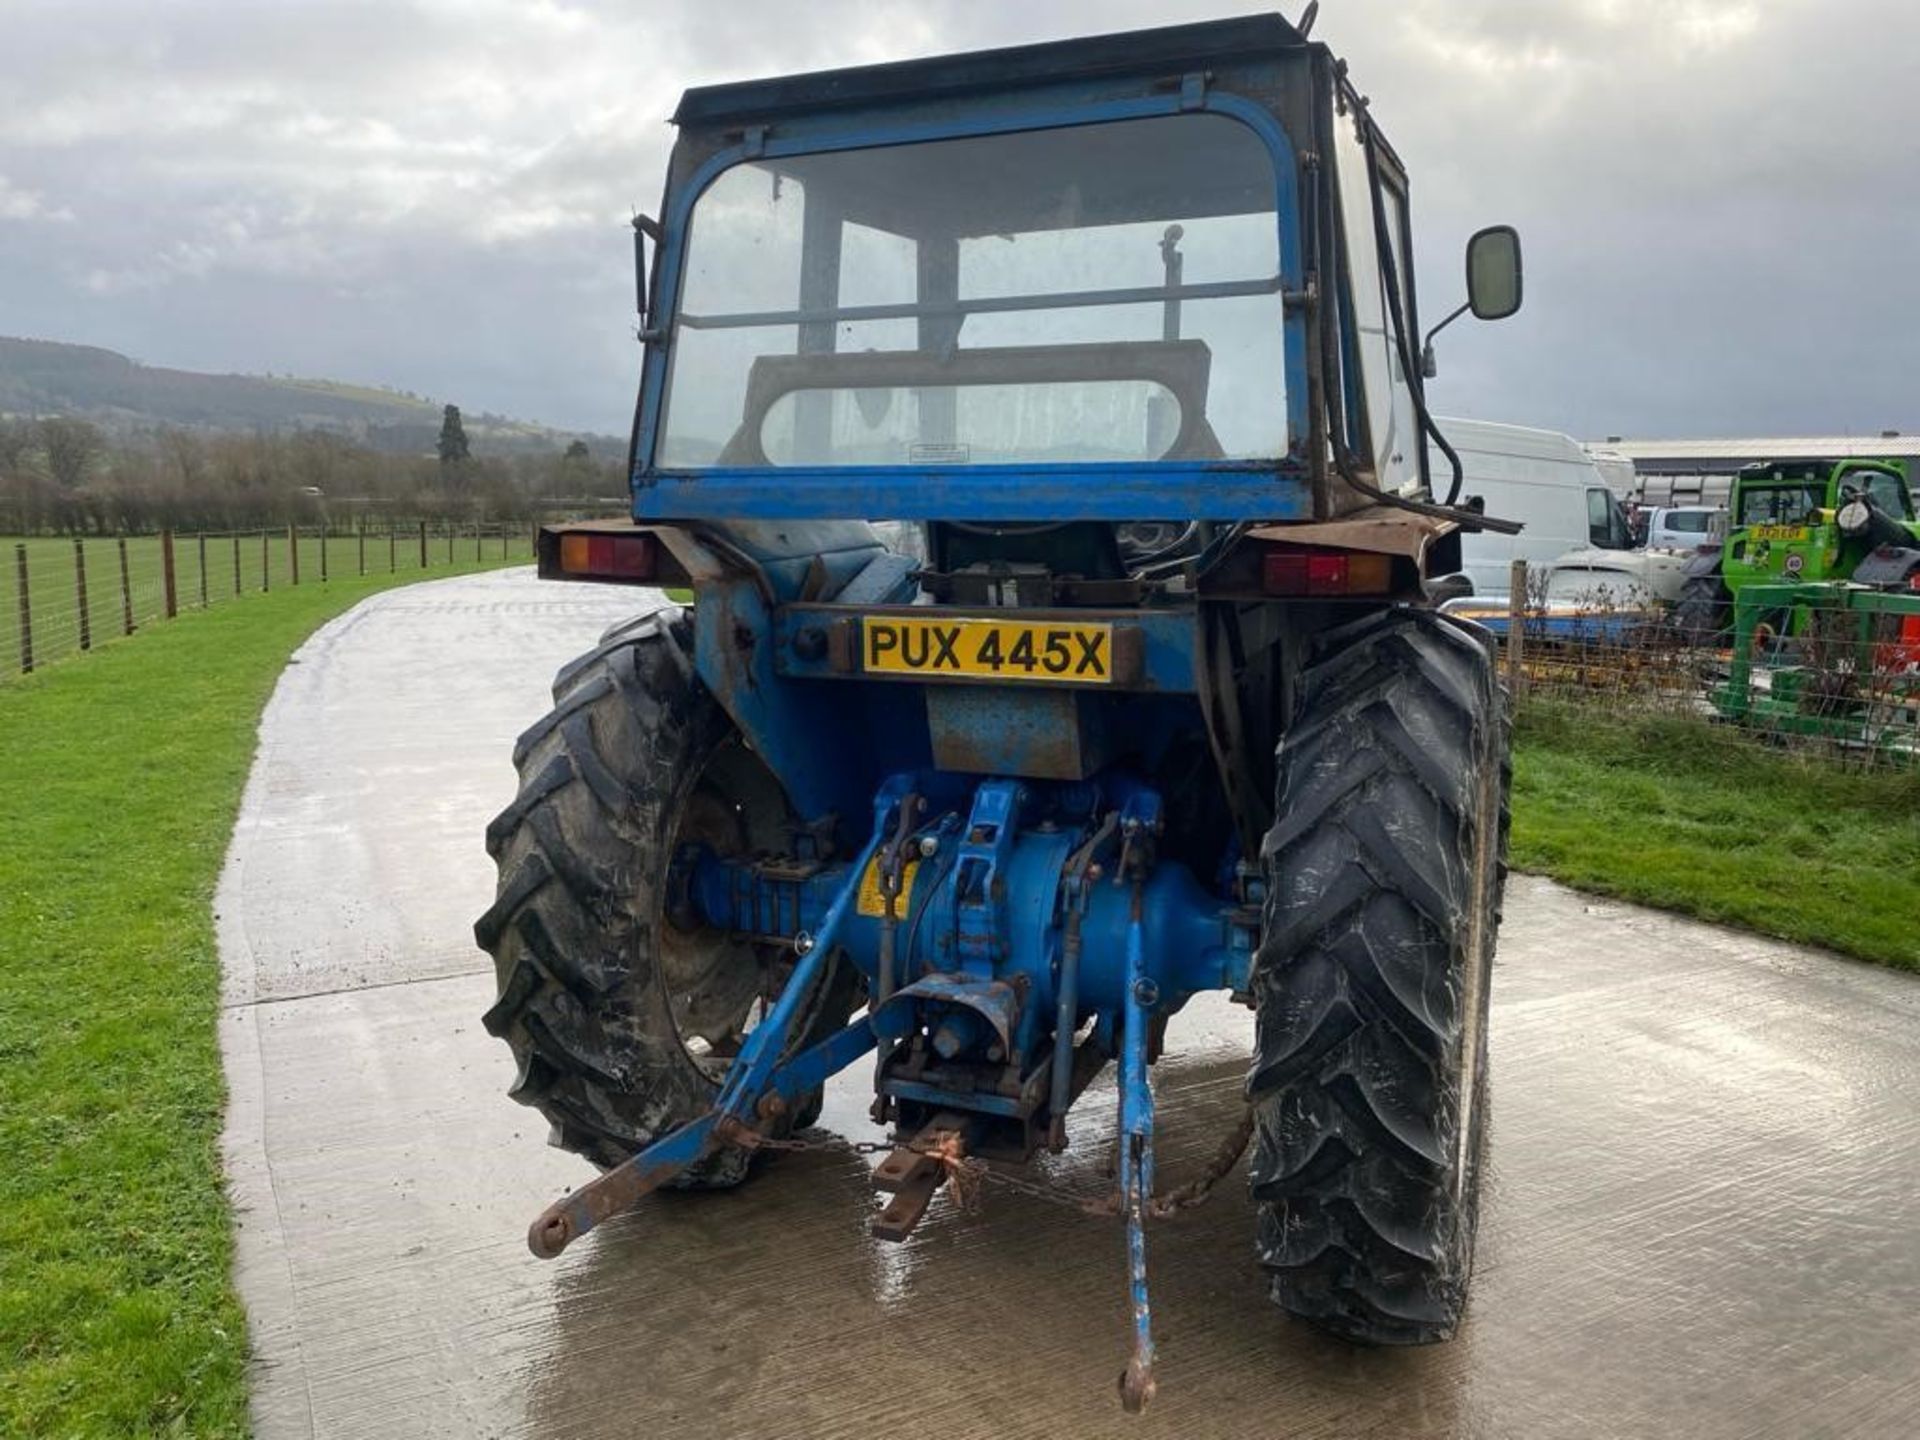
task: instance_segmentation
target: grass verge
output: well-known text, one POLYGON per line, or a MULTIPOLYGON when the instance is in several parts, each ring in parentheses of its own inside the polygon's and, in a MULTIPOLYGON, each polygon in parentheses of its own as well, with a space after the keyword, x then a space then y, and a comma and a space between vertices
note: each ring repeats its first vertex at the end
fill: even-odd
POLYGON ((1615 717, 1590 706, 1537 699, 1522 707, 1516 727, 1512 863, 1586 891, 1629 899, 1907 969, 1920 968, 1920 773, 1859 772, 1823 759, 1781 752, 1740 734, 1684 717, 1615 717))
POLYGON ((259 714, 290 652, 320 624, 376 591, 419 580, 419 573, 318 582, 194 614, 0 688, 0 1232, 0 1435, 233 1435, 247 1430, 244 1319, 230 1283, 230 1228, 216 1156, 224 1096, 216 1032, 219 974, 210 903, 254 747, 259 714))

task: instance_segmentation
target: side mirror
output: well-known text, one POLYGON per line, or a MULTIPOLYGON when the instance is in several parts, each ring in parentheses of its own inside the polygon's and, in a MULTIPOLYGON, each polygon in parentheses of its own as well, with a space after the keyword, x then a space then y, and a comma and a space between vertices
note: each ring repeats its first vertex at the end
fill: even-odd
POLYGON ((1466 250, 1467 301, 1452 311, 1428 332, 1422 349, 1421 372, 1426 380, 1437 376, 1437 363, 1433 343, 1435 336, 1468 310, 1479 320, 1500 320, 1518 311, 1522 300, 1522 270, 1520 240, 1513 226, 1499 225, 1483 228, 1470 237, 1466 250))
POLYGON ((1498 225, 1481 229, 1470 238, 1466 250, 1466 271, 1468 303, 1475 318, 1486 321, 1504 319, 1518 311, 1522 304, 1523 280, 1520 238, 1512 226, 1498 225))

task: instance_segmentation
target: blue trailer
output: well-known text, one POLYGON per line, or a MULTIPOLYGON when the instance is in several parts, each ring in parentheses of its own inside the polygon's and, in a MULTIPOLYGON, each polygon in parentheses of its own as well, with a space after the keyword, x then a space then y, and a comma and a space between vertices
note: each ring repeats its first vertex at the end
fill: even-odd
MULTIPOLYGON (((1507 747, 1503 704, 1485 634, 1435 609, 1427 582, 1458 571, 1461 533, 1500 525, 1427 468, 1427 438, 1447 450, 1424 397, 1405 170, 1333 53, 1281 18, 1265 16, 687 91, 659 217, 634 222, 643 375, 631 443, 632 521, 551 527, 540 538, 544 576, 690 589, 696 599, 620 625, 555 679, 555 709, 518 741, 519 794, 488 830, 499 898, 475 926, 500 982, 485 1023, 517 1060, 512 1093, 603 1172, 534 1220, 529 1245, 549 1257, 658 1186, 734 1186, 770 1151, 805 1143, 827 1077, 864 1061, 898 1149, 879 1165, 877 1235, 905 1235, 942 1182, 1067 1146, 1070 1107, 1104 1066, 1117 1066, 1120 1113, 1110 1211, 1124 1220, 1135 1339, 1121 1394, 1136 1409, 1153 1393, 1145 1224, 1194 1192, 1156 1190, 1152 1074, 1170 1016, 1201 991, 1225 991, 1258 1016, 1245 1093, 1256 1250, 1282 1308, 1354 1340, 1411 1344, 1448 1338, 1465 1306, 1485 1115, 1487 993, 1505 867, 1507 747), (912 544, 889 544, 873 521, 908 522, 912 544)), ((1469 244, 1465 311, 1498 319, 1520 304, 1518 237, 1494 226, 1469 244)))

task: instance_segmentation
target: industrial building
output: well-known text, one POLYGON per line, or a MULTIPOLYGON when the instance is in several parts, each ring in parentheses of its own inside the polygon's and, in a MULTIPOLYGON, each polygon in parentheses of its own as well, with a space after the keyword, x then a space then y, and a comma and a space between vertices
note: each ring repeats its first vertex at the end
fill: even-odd
MULTIPOLYGON (((1914 474, 1920 475, 1920 436, 1887 429, 1872 437, 1857 436, 1635 440, 1612 436, 1585 446, 1598 459, 1617 456, 1632 460, 1635 477, 1632 488, 1620 497, 1646 505, 1725 504, 1733 473, 1752 463, 1853 457, 1905 459, 1914 474)), ((1620 472, 1603 466, 1611 483, 1620 472)))

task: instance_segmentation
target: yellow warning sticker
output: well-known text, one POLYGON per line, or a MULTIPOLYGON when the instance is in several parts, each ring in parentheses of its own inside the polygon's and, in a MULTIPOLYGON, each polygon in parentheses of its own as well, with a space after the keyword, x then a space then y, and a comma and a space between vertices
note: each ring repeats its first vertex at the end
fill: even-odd
MULTIPOLYGON (((863 874, 857 897, 857 912, 864 916, 882 918, 886 915, 885 898, 880 886, 880 858, 876 855, 863 874)), ((895 914, 902 919, 907 915, 915 876, 920 862, 917 858, 907 860, 902 869, 901 891, 896 903, 895 914)))

